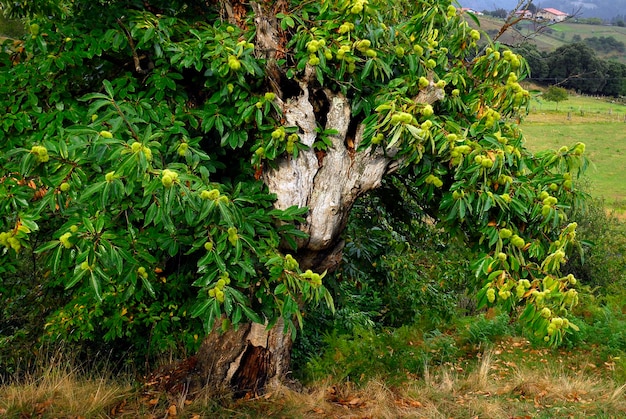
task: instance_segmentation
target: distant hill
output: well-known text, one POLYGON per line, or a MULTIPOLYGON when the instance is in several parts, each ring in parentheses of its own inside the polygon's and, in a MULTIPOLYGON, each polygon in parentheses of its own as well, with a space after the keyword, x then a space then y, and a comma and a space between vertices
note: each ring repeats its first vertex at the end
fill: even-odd
MULTIPOLYGON (((613 37, 616 43, 622 43, 626 46, 626 27, 582 24, 571 22, 557 23, 540 33, 536 33, 532 23, 528 21, 523 21, 508 30, 500 37, 499 41, 509 46, 516 46, 525 40, 535 44, 540 51, 550 52, 563 45, 591 38, 604 38, 613 37)), ((502 19, 495 18, 488 16, 479 16, 480 29, 492 37, 497 34, 504 23, 502 19)), ((617 50, 605 51, 594 47, 598 57, 608 60, 613 60, 626 64, 626 52, 621 52, 617 50)), ((476 26, 472 19, 468 19, 469 25, 476 26)))
MULTIPOLYGON (((557 9, 570 14, 580 10, 581 17, 597 17, 608 20, 618 15, 623 15, 626 9, 626 0, 543 0, 534 2, 535 5, 540 8, 548 7, 557 9)), ((493 10, 502 8, 508 11, 512 9, 518 4, 518 0, 459 0, 461 6, 470 8, 477 11, 488 10, 493 10)))

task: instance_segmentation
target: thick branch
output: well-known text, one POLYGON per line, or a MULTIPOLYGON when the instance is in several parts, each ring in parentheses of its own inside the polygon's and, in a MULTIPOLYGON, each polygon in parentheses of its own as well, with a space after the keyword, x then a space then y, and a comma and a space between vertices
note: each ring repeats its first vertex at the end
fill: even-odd
POLYGON ((258 57, 266 60, 266 72, 267 78, 272 89, 279 97, 283 97, 280 85, 281 73, 276 62, 277 54, 282 48, 278 34, 278 23, 274 13, 264 9, 260 3, 256 2, 250 2, 255 15, 256 39, 256 46, 255 51, 258 57))

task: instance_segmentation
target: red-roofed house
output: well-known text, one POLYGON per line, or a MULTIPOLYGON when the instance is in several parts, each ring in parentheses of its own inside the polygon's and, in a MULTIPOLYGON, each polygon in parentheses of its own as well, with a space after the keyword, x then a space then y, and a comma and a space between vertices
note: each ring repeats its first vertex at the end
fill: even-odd
POLYGON ((536 13, 536 17, 542 19, 548 20, 554 22, 560 22, 565 20, 569 15, 566 13, 553 8, 543 8, 536 13))
POLYGON ((532 19, 533 15, 531 11, 529 10, 519 10, 515 12, 516 16, 519 17, 526 19, 532 19))
POLYGON ((477 15, 483 15, 483 13, 478 11, 472 10, 474 9, 467 8, 463 7, 465 8, 461 8, 461 13, 465 13, 466 12, 477 15))

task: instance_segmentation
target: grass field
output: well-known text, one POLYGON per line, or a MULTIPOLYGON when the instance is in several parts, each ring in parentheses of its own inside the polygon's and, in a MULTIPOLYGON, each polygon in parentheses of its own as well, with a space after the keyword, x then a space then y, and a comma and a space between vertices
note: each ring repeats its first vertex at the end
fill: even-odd
POLYGON ((523 122, 522 127, 527 139, 527 146, 534 151, 545 149, 557 149, 564 145, 568 146, 580 141, 586 144, 586 153, 593 164, 587 174, 590 181, 590 192, 594 197, 603 198, 613 208, 620 208, 626 200, 626 183, 623 178, 626 174, 626 106, 605 99, 577 96, 571 96, 568 100, 558 104, 534 100, 531 104, 531 112, 523 122))
MULTIPOLYGON (((626 183, 622 178, 626 173, 626 106, 606 98, 595 98, 571 95, 568 100, 558 104, 533 100, 530 114, 523 123, 523 128, 527 138, 527 146, 534 151, 548 148, 555 149, 581 141, 587 145, 587 155, 594 165, 587 171, 592 196, 605 199, 610 208, 626 214, 626 183)), ((590 25, 567 22, 551 25, 552 34, 537 34, 531 23, 522 22, 514 28, 509 29, 501 41, 511 45, 521 42, 525 35, 530 35, 530 41, 536 44, 539 49, 547 52, 571 42, 574 35, 578 35, 583 39, 596 36, 610 36, 626 44, 626 27, 590 25)), ((481 29, 487 32, 499 30, 504 25, 504 20, 485 16, 480 16, 481 29)), ((608 55, 599 55, 604 58, 610 57, 626 63, 626 54, 617 55, 613 53, 608 55)))

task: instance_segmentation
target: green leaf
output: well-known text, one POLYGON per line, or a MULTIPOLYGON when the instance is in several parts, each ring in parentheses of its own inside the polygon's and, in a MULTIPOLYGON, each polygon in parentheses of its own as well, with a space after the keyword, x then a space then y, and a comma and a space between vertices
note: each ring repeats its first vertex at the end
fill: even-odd
POLYGON ((281 283, 275 287, 273 294, 278 295, 286 293, 287 289, 285 284, 283 283, 281 283))
POLYGON ((497 270, 490 273, 492 274, 489 275, 487 280, 490 282, 492 282, 505 271, 501 270, 497 270))
MULTIPOLYGON (((89 115, 93 115, 97 112, 103 107, 112 105, 114 103, 108 98, 104 99, 101 99, 94 102, 89 108, 88 113, 89 115)), ((97 133, 94 129, 93 131, 92 129, 93 133, 97 133)))
POLYGON ((231 321, 233 325, 237 325, 241 320, 242 316, 242 310, 240 305, 236 306, 231 317, 231 321))
POLYGON ((148 278, 143 278, 145 277, 141 276, 143 286, 144 286, 149 294, 152 298, 156 298, 156 294, 154 289, 148 278))
POLYGON ((254 322, 259 324, 263 324, 264 322, 262 318, 255 312, 250 308, 244 305, 241 305, 240 307, 248 319, 254 322))
POLYGON ((102 189, 103 190, 107 183, 106 181, 101 181, 103 182, 98 182, 88 187, 88 188, 84 190, 81 196, 81 200, 84 201, 89 201, 89 198, 93 195, 97 193, 101 193, 102 189))
POLYGON ((247 298, 239 291, 235 288, 229 287, 229 291, 233 297, 238 303, 242 305, 246 305, 248 302, 247 298))
POLYGON ((90 279, 90 283, 94 292, 96 299, 101 302, 102 300, 101 289, 100 282, 96 276, 96 275, 95 271, 90 271, 90 276, 89 274, 90 279))
POLYGON ((399 125, 395 127, 393 131, 393 135, 386 148, 389 150, 393 148, 399 140, 403 132, 403 126, 399 125))
POLYGON ((530 322, 536 314, 536 310, 534 304, 527 304, 527 305, 519 319, 521 322, 526 323, 530 322))
POLYGON ((52 256, 52 269, 55 274, 59 272, 59 267, 61 263, 63 247, 64 246, 60 245, 56 249, 53 255, 52 256))
POLYGON ((110 81, 109 81, 105 79, 103 82, 102 82, 109 99, 113 99, 114 97, 114 91, 110 81))
POLYGON ((224 291, 224 303, 223 301, 224 308, 226 315, 230 316, 232 312, 233 308, 233 303, 231 294, 229 288, 225 288, 224 291))
POLYGON ((218 207, 223 220, 224 220, 227 225, 232 226, 234 225, 232 214, 229 207, 228 208, 228 204, 223 203, 222 201, 218 201, 217 204, 218 207))
POLYGON ((159 223, 160 221, 160 216, 158 220, 157 219, 157 215, 159 211, 159 207, 156 202, 153 202, 148 208, 148 209, 145 214, 144 222, 144 226, 148 226, 153 221, 155 225, 159 223))
POLYGON ((101 93, 90 93, 82 96, 83 97, 78 98, 79 101, 90 101, 96 99, 103 99, 110 103, 110 97, 105 95, 101 93))
POLYGON ((215 252, 214 255, 214 260, 216 265, 219 270, 225 272, 226 270, 226 265, 221 257, 219 253, 215 252))
POLYGON ((58 240, 52 240, 52 241, 45 243, 47 244, 42 245, 35 250, 35 253, 42 253, 52 249, 58 247, 60 243, 58 240))
POLYGON ((372 59, 368 59, 370 60, 367 60, 365 65, 362 71, 361 75, 361 79, 363 79, 363 80, 367 79, 372 70, 374 64, 374 60, 372 59))
POLYGON ((65 285, 65 289, 67 290, 71 288, 77 284, 84 276, 87 272, 90 272, 88 270, 84 270, 79 267, 79 268, 76 269, 74 274, 72 278, 65 285))
POLYGON ((216 251, 212 250, 208 252, 207 252, 198 260, 197 265, 199 267, 205 267, 203 266, 209 265, 214 261, 215 257, 215 252, 216 251))
POLYGON ((206 299, 196 304, 191 308, 190 315, 193 319, 194 318, 198 317, 204 314, 205 312, 214 301, 214 300, 210 299, 206 299))

